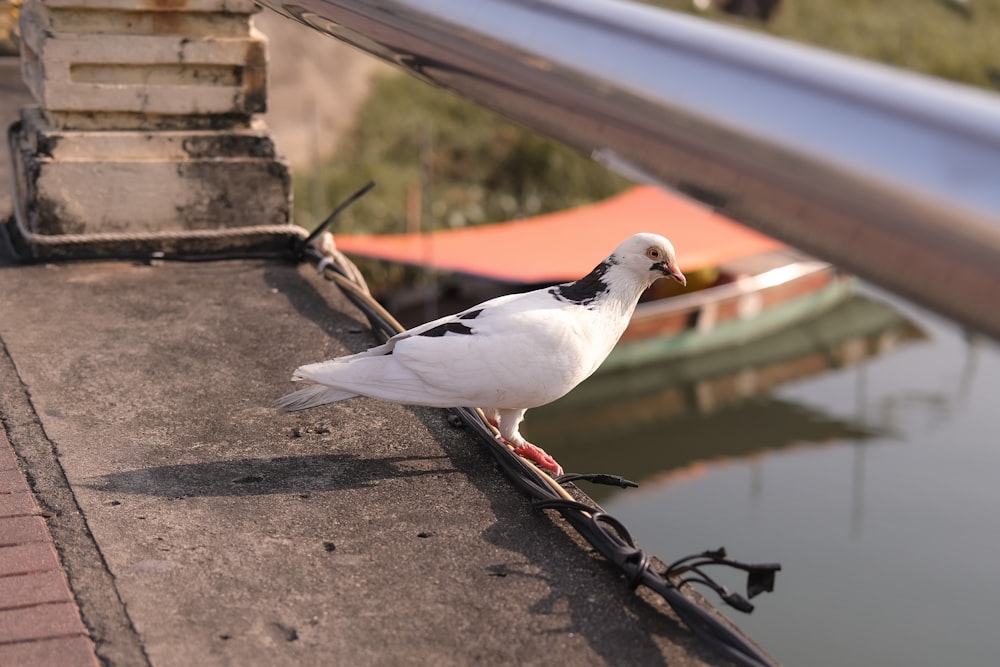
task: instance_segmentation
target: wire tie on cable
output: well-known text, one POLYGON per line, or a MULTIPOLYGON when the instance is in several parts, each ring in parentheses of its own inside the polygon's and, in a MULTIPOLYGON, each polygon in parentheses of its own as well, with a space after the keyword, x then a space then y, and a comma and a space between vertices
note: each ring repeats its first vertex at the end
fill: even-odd
POLYGON ((323 274, 326 268, 334 264, 334 259, 328 256, 324 256, 316 263, 316 268, 317 272, 321 275, 323 274))
POLYGON ((631 589, 637 588, 642 582, 644 576, 651 568, 650 556, 636 546, 632 552, 626 555, 621 565, 626 577, 628 584, 631 589))

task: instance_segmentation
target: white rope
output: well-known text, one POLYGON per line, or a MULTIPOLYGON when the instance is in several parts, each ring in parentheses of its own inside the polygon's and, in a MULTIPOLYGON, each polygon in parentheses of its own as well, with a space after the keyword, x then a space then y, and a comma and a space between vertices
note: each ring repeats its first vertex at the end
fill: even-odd
POLYGON ((304 239, 307 235, 306 230, 295 225, 268 225, 202 230, 161 230, 145 232, 99 232, 83 234, 41 234, 32 232, 27 229, 19 206, 15 204, 15 224, 20 235, 30 244, 50 246, 98 243, 147 242, 174 240, 197 240, 279 235, 304 239))
MULTIPOLYGON (((27 189, 20 177, 21 173, 15 155, 17 148, 14 144, 14 125, 8 131, 8 156, 14 181, 13 206, 14 221, 19 234, 29 245, 51 247, 87 244, 151 242, 181 240, 232 239, 256 236, 282 236, 304 240, 309 237, 309 232, 303 228, 293 224, 252 226, 216 229, 190 230, 162 230, 138 232, 97 232, 81 234, 42 234, 31 231, 28 227, 23 207, 27 189)), ((311 243, 322 256, 317 266, 319 273, 323 275, 325 268, 332 268, 347 277, 365 294, 370 296, 370 291, 362 273, 354 263, 336 247, 333 235, 329 232, 324 232, 311 243)))
POLYGON ((316 266, 318 272, 323 275, 326 268, 332 268, 338 271, 356 284, 366 295, 370 296, 371 292, 360 269, 345 255, 336 247, 334 236, 329 231, 325 231, 313 241, 312 245, 322 257, 316 266))

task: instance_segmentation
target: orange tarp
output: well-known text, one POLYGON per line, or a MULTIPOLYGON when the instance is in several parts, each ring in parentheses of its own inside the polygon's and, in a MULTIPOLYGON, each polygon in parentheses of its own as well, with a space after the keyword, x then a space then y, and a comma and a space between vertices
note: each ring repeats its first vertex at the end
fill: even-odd
POLYGON ((485 277, 506 282, 527 284, 568 281, 585 275, 629 235, 639 232, 656 232, 673 241, 681 271, 690 271, 786 246, 710 211, 695 203, 652 186, 639 186, 604 201, 582 207, 515 221, 421 234, 387 235, 336 235, 336 247, 349 254, 435 268, 440 270, 485 277))

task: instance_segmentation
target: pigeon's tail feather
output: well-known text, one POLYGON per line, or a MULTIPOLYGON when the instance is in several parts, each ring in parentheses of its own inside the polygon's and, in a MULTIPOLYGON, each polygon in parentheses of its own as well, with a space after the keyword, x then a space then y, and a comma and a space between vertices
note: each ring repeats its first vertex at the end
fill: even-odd
POLYGON ((276 403, 276 408, 279 413, 284 413, 303 410, 347 399, 356 396, 356 393, 320 384, 310 384, 303 388, 288 394, 279 399, 276 403))

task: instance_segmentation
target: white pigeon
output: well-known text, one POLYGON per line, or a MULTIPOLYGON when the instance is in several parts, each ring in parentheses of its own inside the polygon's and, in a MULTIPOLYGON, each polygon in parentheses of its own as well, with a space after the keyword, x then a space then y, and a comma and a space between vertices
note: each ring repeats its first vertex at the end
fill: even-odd
POLYGON ((491 299, 469 309, 411 328, 364 352, 302 366, 295 371, 291 380, 309 385, 278 400, 277 407, 280 412, 301 410, 362 395, 405 404, 439 407, 480 407, 516 453, 559 475, 563 471, 553 458, 521 437, 518 429, 526 410, 560 398, 593 373, 608 356, 626 328, 641 294, 659 278, 670 277, 685 285, 687 281, 676 265, 674 246, 664 237, 642 232, 628 238, 588 274, 577 281, 491 299))

